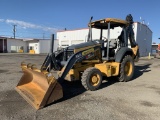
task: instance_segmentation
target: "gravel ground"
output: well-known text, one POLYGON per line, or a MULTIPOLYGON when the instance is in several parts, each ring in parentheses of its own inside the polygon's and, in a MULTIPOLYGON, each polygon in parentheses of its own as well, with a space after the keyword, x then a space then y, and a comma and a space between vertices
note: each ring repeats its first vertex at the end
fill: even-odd
POLYGON ((20 66, 21 61, 31 62, 40 66, 45 58, 45 55, 39 55, 17 54, 0 54, 0 119, 3 120, 52 120, 50 119, 59 120, 120 120, 159 120, 160 118, 160 59, 150 59, 152 60, 145 59, 141 59, 136 65, 134 78, 130 81, 125 83, 121 82, 117 82, 116 80, 112 80, 104 81, 100 89, 94 92, 90 91, 85 91, 80 82, 69 83, 65 83, 69 89, 66 90, 64 98, 56 103, 54 103, 42 109, 37 111, 30 106, 14 89, 21 77, 22 73, 20 66))

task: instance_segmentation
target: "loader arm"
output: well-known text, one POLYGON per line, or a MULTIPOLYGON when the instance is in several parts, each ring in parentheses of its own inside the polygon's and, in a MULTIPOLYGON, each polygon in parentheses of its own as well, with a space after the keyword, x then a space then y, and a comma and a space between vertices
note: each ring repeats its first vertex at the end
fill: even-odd
POLYGON ((46 70, 49 72, 53 69, 54 70, 60 70, 61 69, 60 65, 56 62, 55 54, 53 53, 49 53, 46 58, 44 62, 41 67, 41 71, 46 70))
POLYGON ((96 47, 89 49, 78 52, 74 54, 70 57, 70 60, 69 58, 62 70, 62 73, 60 78, 59 76, 58 82, 62 82, 68 73, 69 71, 73 66, 76 62, 80 62, 89 58, 87 57, 90 53, 91 54, 93 55, 95 50, 101 48, 97 46, 96 47), (94 51, 88 52, 86 55, 85 52, 92 49, 94 51))

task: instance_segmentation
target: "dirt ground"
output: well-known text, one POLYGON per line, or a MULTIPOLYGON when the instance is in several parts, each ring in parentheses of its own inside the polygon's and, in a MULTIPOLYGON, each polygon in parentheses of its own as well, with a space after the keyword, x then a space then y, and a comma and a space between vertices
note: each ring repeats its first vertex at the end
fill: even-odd
POLYGON ((66 83, 68 88, 65 92, 64 98, 55 104, 54 103, 42 109, 37 111, 30 106, 14 89, 23 74, 21 70, 20 65, 21 61, 37 64, 39 68, 45 58, 45 55, 41 55, 13 54, 12 55, 0 54, 0 119, 3 120, 52 120, 50 119, 59 120, 159 120, 160 118, 160 59, 152 59, 150 60, 146 59, 142 59, 136 64, 135 69, 135 73, 134 78, 130 81, 125 83, 114 80, 104 81, 100 89, 94 92, 90 91, 85 91, 83 87, 80 82, 66 83))

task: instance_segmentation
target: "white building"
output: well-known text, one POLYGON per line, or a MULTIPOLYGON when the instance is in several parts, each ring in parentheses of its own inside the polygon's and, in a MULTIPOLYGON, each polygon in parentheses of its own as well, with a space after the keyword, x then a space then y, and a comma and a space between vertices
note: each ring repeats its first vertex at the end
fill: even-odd
MULTIPOLYGON (((19 52, 21 51, 19 50, 24 50, 22 51, 21 52, 28 53, 31 49, 33 50, 35 54, 44 53, 48 53, 50 49, 50 40, 48 39, 42 40, 44 39, 33 39, 27 40, 29 39, 25 40, 27 39, 16 39, 4 37, 0 37, 0 53, 9 52, 7 53, 15 52, 13 53, 18 52, 19 52)), ((54 40, 54 51, 56 51, 58 46, 58 40, 54 40)))
MULTIPOLYGON (((34 50, 36 54, 44 53, 48 53, 50 49, 50 40, 48 39, 44 40, 42 39, 38 39, 36 40, 32 40, 26 41, 29 48, 29 49, 33 49, 34 50)), ((54 51, 56 51, 58 46, 58 40, 54 40, 54 51)))
MULTIPOLYGON (((140 54, 140 56, 146 56, 151 52, 152 36, 152 32, 147 25, 139 23, 140 22, 135 22, 133 25, 135 35, 135 39, 139 46, 140 54)), ((81 43, 86 41, 87 40, 88 32, 89 31, 87 27, 86 29, 70 30, 65 31, 61 31, 57 32, 57 38, 59 41, 59 45, 63 47, 69 46, 69 45, 81 43)), ((121 27, 116 27, 118 28, 111 29, 110 33, 110 37, 111 39, 118 38, 118 37, 121 33, 122 29, 121 27)), ((98 29, 93 29, 92 32, 92 39, 99 39, 100 37, 100 30, 98 29)), ((103 33, 103 36, 106 37, 107 37, 107 31, 106 29, 103 33)))

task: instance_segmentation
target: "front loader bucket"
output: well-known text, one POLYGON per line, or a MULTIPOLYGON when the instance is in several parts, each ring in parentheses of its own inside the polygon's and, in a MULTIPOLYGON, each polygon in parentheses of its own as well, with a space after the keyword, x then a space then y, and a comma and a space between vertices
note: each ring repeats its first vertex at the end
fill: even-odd
POLYGON ((27 102, 35 108, 38 109, 42 108, 48 104, 49 104, 63 97, 63 91, 61 86, 54 77, 51 73, 49 73, 46 71, 41 72, 41 71, 37 69, 30 65, 25 66, 27 65, 22 64, 22 69, 24 73, 18 84, 15 89, 27 102))

